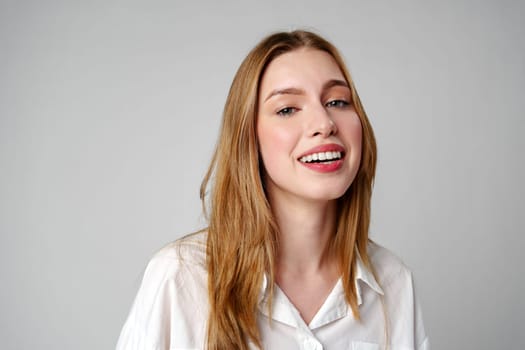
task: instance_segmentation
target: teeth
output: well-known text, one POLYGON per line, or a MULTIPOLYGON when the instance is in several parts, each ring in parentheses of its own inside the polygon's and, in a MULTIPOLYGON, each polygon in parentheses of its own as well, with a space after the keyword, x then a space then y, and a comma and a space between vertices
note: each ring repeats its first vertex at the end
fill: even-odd
POLYGON ((300 158, 300 161, 304 163, 309 163, 315 161, 329 161, 339 159, 341 159, 341 152, 335 151, 331 152, 324 152, 314 153, 300 158))

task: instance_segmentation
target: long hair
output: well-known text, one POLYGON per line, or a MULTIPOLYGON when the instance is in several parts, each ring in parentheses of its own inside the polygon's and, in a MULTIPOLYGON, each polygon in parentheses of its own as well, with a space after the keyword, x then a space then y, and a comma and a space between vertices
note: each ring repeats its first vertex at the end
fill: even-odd
POLYGON ((265 193, 261 174, 263 165, 260 159, 256 129, 259 87, 261 79, 268 64, 278 56, 302 48, 310 48, 325 51, 334 58, 350 87, 354 106, 362 126, 362 152, 360 165, 354 181, 344 195, 338 199, 337 212, 337 227, 330 243, 338 261, 346 299, 356 319, 360 319, 355 283, 357 248, 365 265, 371 268, 367 252, 368 233, 370 220, 370 203, 376 164, 376 144, 373 132, 349 73, 340 54, 332 44, 314 33, 299 30, 273 34, 262 40, 244 59, 233 80, 225 105, 219 139, 210 165, 201 185, 200 192, 204 212, 208 220, 207 253, 209 312, 206 344, 209 350, 230 349, 247 349, 249 340, 261 348, 260 332, 257 326, 257 311, 263 278, 267 273, 270 302, 273 296, 274 274, 274 262, 276 254, 278 229, 265 193))

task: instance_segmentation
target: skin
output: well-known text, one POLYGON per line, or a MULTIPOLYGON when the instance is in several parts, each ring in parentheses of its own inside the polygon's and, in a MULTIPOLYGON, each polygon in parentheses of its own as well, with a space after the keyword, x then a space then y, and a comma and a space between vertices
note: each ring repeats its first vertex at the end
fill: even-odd
POLYGON ((300 49, 279 56, 270 63, 261 80, 258 99, 259 104, 257 124, 257 132, 261 157, 264 165, 264 181, 269 201, 280 229, 279 248, 276 264, 276 279, 279 286, 299 311, 305 323, 309 324, 337 281, 340 275, 335 261, 327 249, 330 236, 335 232, 336 199, 343 195, 354 179, 360 164, 362 133, 360 120, 352 104, 350 90, 336 61, 326 52, 310 49, 300 49), (343 147, 344 155, 340 169, 329 172, 320 172, 305 166, 299 158, 314 147, 326 144, 335 144, 343 147))

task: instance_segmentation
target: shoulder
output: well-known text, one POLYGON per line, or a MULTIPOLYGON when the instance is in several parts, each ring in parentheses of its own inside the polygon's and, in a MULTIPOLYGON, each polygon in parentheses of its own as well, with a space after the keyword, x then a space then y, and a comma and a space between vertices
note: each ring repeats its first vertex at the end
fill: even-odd
POLYGON ((205 283, 206 279, 206 234, 200 231, 199 233, 191 234, 177 240, 165 246, 157 252, 152 257, 146 267, 139 293, 149 294, 151 292, 158 297, 159 288, 168 288, 171 286, 177 287, 184 286, 184 290, 178 290, 178 295, 192 285, 205 283))
POLYGON ((187 264, 197 266, 205 267, 206 261, 206 232, 200 231, 199 232, 187 235, 179 239, 168 244, 155 253, 148 265, 157 264, 164 266, 187 264))
POLYGON ((384 293, 385 305, 390 323, 393 344, 410 344, 410 348, 419 349, 428 349, 428 339, 424 327, 422 314, 416 293, 412 272, 400 258, 388 249, 374 242, 370 241, 368 245, 368 256, 373 267, 378 281, 384 293))
POLYGON ((155 281, 154 285, 170 280, 177 282, 185 278, 201 274, 205 274, 206 266, 206 234, 202 232, 188 235, 166 245, 154 254, 148 263, 144 275, 143 286, 148 286, 150 282, 155 281))
POLYGON ((411 271, 401 258, 400 258, 390 250, 373 241, 369 241, 368 248, 368 256, 376 274, 378 281, 383 288, 386 288, 394 282, 398 283, 402 281, 409 283, 411 283, 412 275, 411 271))

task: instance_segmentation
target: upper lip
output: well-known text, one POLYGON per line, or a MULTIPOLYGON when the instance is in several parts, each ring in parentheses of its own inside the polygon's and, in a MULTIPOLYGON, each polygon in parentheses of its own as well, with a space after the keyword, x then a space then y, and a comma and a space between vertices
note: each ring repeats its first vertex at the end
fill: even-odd
POLYGON ((345 148, 340 145, 336 144, 323 144, 310 149, 299 156, 298 159, 302 158, 302 157, 310 155, 315 153, 326 152, 341 152, 343 156, 345 152, 345 148))

